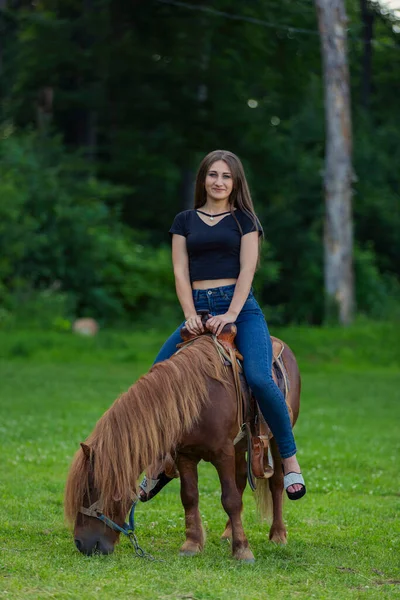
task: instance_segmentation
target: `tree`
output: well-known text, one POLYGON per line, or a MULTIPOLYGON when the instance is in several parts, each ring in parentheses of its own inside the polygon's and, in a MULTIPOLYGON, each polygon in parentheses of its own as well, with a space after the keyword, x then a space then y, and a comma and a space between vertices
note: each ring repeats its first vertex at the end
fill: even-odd
POLYGON ((324 253, 325 258, 324 271, 326 302, 326 317, 330 320, 337 320, 344 326, 352 321, 354 307, 353 255, 352 190, 353 171, 352 166, 352 137, 350 105, 349 70, 347 60, 347 17, 343 0, 316 0, 322 51, 325 94, 326 146, 324 187, 325 186, 324 253))
MULTIPOLYGON (((193 174, 201 158, 213 148, 229 148, 242 158, 268 245, 256 283, 260 302, 267 308, 270 325, 288 322, 319 324, 324 320, 323 226, 324 211, 318 174, 324 168, 324 109, 317 15, 314 6, 303 2, 254 0, 234 7, 226 0, 211 3, 113 2, 109 0, 40 0, 0 0, 0 148, 13 135, 22 143, 39 124, 45 146, 58 133, 69 157, 83 156, 86 168, 101 181, 124 186, 125 191, 117 202, 112 194, 97 199, 109 208, 120 207, 119 217, 125 225, 144 233, 149 253, 168 241, 168 230, 175 213, 191 205, 193 174)), ((349 20, 349 59, 353 104, 354 166, 358 179, 353 200, 357 309, 364 314, 387 319, 391 313, 381 300, 386 296, 397 303, 400 259, 399 145, 400 45, 393 21, 373 0, 349 0, 345 3, 349 20), (374 13, 372 49, 373 69, 363 69, 363 56, 369 37, 363 37, 361 6, 374 13), (368 110, 361 110, 361 92, 372 70, 368 110)), ((77 161, 75 175, 61 181, 69 197, 77 201, 76 184, 83 178, 81 160, 77 161)), ((8 197, 3 176, 0 204, 21 207, 14 223, 24 225, 24 205, 8 197)), ((37 207, 41 196, 36 197, 29 187, 29 206, 37 207)), ((38 264, 30 263, 30 273, 38 273, 38 264)), ((71 285, 76 290, 77 277, 70 277, 71 285)), ((49 256, 45 267, 53 270, 49 256)), ((25 240, 23 230, 16 240, 25 240)), ((26 188, 17 184, 23 196, 26 188)))
POLYGON ((375 14, 369 5, 368 0, 360 0, 360 8, 363 25, 363 48, 362 71, 362 78, 361 101, 364 108, 368 108, 370 102, 372 79, 372 51, 373 29, 375 14))

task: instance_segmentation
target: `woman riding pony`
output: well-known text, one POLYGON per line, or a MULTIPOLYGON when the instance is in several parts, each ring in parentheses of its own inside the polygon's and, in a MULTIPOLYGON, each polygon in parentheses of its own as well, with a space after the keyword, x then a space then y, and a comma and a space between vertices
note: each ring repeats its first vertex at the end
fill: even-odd
MULTIPOLYGON (((228 151, 216 150, 207 155, 200 165, 196 181, 194 209, 181 212, 175 217, 170 232, 172 236, 172 256, 177 295, 186 319, 167 340, 156 357, 155 363, 168 359, 177 351, 177 344, 181 343, 180 329, 184 325, 191 334, 201 334, 204 330, 198 311, 207 310, 210 315, 205 327, 217 336, 227 323, 235 323, 237 328, 236 345, 243 358, 243 369, 248 384, 277 442, 284 472, 284 484, 288 497, 293 500, 301 498, 307 492, 296 456, 296 449, 288 409, 282 393, 274 382, 272 375, 272 346, 266 320, 252 292, 252 284, 259 257, 259 237, 263 232, 255 211, 241 161, 236 155, 228 151)), ((140 499, 146 502, 162 489, 171 479, 164 473, 160 473, 156 479, 144 479, 140 486, 140 499)))

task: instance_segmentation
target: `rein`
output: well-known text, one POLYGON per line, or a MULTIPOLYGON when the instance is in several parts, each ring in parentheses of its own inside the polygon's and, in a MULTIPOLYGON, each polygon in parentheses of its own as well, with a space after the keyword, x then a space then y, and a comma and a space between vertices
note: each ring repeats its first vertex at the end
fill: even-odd
POLYGON ((136 556, 140 558, 145 558, 152 561, 158 560, 141 548, 138 542, 135 532, 134 514, 138 499, 133 501, 129 514, 128 522, 125 522, 122 527, 103 514, 98 501, 94 503, 88 508, 81 506, 79 512, 87 516, 95 518, 103 522, 108 527, 117 532, 121 533, 127 537, 133 546, 136 556))

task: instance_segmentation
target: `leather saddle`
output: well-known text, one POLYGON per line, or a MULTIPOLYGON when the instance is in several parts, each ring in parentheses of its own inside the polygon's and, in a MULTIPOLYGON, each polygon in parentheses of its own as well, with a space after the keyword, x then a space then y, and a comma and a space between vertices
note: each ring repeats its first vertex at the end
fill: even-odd
MULTIPOLYGON (((233 351, 239 360, 243 360, 243 356, 239 352, 234 342, 237 331, 236 325, 233 323, 229 323, 224 326, 222 331, 217 338, 219 342, 228 352, 233 351)), ((199 336, 198 335, 194 335, 187 330, 186 327, 181 327, 180 333, 184 343, 182 345, 199 336)), ((202 317, 202 323, 204 328, 209 317, 208 311, 202 310, 196 313, 202 317)), ((201 335, 208 335, 212 332, 206 329, 201 335)))

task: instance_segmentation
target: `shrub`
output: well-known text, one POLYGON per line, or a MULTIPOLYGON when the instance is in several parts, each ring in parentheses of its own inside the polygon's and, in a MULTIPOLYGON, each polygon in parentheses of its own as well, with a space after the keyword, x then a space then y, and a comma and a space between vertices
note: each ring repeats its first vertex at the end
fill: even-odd
POLYGON ((363 248, 356 246, 355 253, 356 304, 358 313, 371 317, 376 320, 382 320, 386 321, 400 319, 400 284, 393 274, 380 272, 377 265, 377 257, 373 249, 371 243, 363 248))
POLYGON ((67 153, 58 138, 41 138, 34 133, 18 135, 8 129, 0 147, 0 295, 0 305, 6 314, 16 312, 24 319, 31 313, 37 323, 54 323, 57 318, 58 327, 66 327, 62 319, 89 315, 107 321, 115 321, 150 309, 155 303, 172 304, 175 298, 169 248, 151 248, 148 236, 125 227, 120 220, 120 199, 127 190, 96 179, 79 156, 67 153), (52 310, 46 305, 51 300, 52 310))

